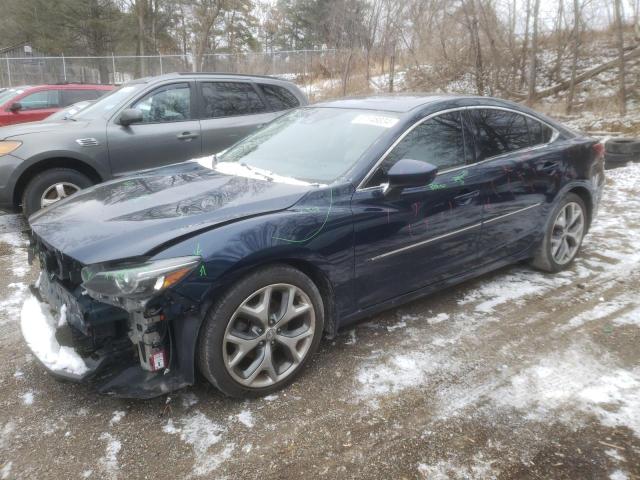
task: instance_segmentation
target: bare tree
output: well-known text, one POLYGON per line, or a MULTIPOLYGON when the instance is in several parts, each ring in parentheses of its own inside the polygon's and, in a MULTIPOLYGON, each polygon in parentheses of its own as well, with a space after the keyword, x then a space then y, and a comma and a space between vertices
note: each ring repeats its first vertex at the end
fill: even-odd
POLYGON ((571 77, 566 106, 566 112, 568 115, 572 113, 575 90, 577 71, 577 67, 581 42, 581 8, 579 0, 573 0, 574 18, 574 24, 572 34, 572 56, 571 77))
POLYGON ((626 97, 625 74, 624 47, 624 25, 622 17, 622 13, 621 0, 614 0, 615 15, 615 19, 617 38, 619 57, 619 110, 621 115, 626 115, 626 97))
POLYGON ((484 95, 485 91, 484 80, 484 72, 482 50, 479 34, 479 23, 475 0, 463 0, 462 7, 466 22, 466 25, 469 31, 472 50, 473 52, 475 68, 475 78, 477 94, 480 95, 484 95))
POLYGON ((530 106, 535 100, 536 89, 537 69, 538 31, 539 12, 540 4, 540 0, 534 0, 533 24, 532 33, 532 42, 530 51, 529 68, 528 94, 527 101, 530 106))

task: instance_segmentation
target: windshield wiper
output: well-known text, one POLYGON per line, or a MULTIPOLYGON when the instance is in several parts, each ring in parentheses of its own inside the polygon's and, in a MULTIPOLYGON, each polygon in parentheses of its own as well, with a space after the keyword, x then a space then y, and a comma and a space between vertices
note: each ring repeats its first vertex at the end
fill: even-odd
POLYGON ((241 166, 251 171, 252 172, 265 178, 270 182, 274 181, 274 177, 266 173, 261 172, 252 167, 251 167, 245 163, 240 163, 241 166))

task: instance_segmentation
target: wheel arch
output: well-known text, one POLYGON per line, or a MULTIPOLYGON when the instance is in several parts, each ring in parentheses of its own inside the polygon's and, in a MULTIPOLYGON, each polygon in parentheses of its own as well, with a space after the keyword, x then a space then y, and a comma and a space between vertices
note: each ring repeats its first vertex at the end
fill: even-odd
POLYGON ((13 194, 12 200, 15 207, 18 207, 22 201, 22 196, 27 185, 37 174, 50 169, 57 168, 67 168, 76 170, 90 178, 95 183, 99 183, 104 180, 98 171, 86 162, 70 157, 53 157, 39 160, 38 162, 31 165, 21 174, 16 183, 13 194))
POLYGON ((580 197, 584 203, 587 209, 587 230, 589 229, 592 221, 594 208, 592 192, 587 188, 583 186, 572 186, 566 193, 573 193, 580 197))

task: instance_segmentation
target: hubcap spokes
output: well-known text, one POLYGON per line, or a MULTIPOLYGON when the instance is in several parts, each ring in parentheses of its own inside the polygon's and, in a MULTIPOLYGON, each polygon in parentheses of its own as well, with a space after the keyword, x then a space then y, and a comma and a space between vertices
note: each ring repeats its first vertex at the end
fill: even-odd
POLYGON ((273 284, 256 291, 241 303, 234 313, 226 329, 223 344, 223 357, 227 371, 237 381, 246 387, 257 388, 269 386, 289 376, 304 359, 310 348, 314 337, 315 317, 314 308, 307 294, 298 287, 288 284, 273 284))
POLYGON ((81 189, 72 183, 65 182, 61 182, 53 185, 48 188, 44 192, 41 197, 41 208, 44 208, 54 203, 75 193, 81 189))
POLYGON ((580 247, 584 231, 584 216, 582 208, 576 202, 570 202, 564 206, 558 214, 554 223, 551 239, 551 253, 553 258, 558 264, 562 265, 566 264, 572 260, 580 247))

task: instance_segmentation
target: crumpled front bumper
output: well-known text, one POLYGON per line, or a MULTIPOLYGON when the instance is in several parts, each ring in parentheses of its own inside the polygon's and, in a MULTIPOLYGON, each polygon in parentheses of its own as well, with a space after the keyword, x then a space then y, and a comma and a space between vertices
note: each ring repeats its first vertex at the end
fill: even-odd
POLYGON ((184 375, 180 368, 170 368, 163 373, 150 372, 143 369, 139 364, 134 347, 126 336, 121 341, 99 349, 88 356, 82 356, 71 342, 61 342, 59 338, 67 336, 65 331, 70 328, 65 319, 65 303, 58 313, 41 295, 38 288, 32 286, 31 293, 24 302, 20 320, 23 337, 33 354, 51 375, 60 380, 91 384, 101 393, 119 397, 144 399, 156 397, 193 383, 193 375, 184 375))

